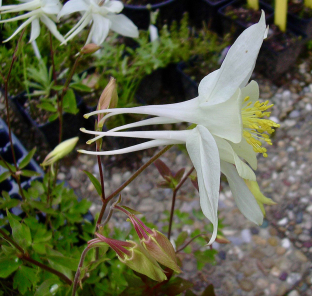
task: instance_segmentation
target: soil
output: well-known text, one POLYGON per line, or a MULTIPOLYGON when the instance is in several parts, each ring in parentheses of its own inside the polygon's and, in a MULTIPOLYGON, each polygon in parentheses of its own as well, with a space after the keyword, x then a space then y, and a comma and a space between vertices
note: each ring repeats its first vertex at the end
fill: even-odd
POLYGON ((148 4, 154 5, 157 4, 159 4, 166 1, 162 0, 123 0, 121 1, 125 4, 141 6, 146 6, 148 4))
POLYGON ((300 40, 301 36, 298 36, 291 32, 287 30, 286 32, 282 32, 276 25, 273 24, 269 26, 269 30, 267 39, 264 42, 272 49, 277 52, 282 51, 293 44, 294 44, 300 40))
POLYGON ((256 11, 252 9, 250 9, 244 6, 240 7, 235 7, 231 5, 230 5, 225 8, 225 15, 229 17, 234 20, 238 20, 244 23, 246 23, 246 27, 248 27, 253 24, 259 21, 261 15, 261 11, 260 10, 256 11))

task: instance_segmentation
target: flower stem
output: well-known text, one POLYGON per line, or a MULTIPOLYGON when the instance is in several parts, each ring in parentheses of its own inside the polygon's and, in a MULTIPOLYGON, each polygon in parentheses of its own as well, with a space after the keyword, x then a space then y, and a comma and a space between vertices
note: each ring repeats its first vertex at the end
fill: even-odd
POLYGON ((156 154, 147 162, 138 169, 131 177, 116 190, 105 199, 105 201, 102 206, 99 217, 97 221, 97 229, 101 224, 101 222, 107 205, 109 201, 113 198, 118 194, 127 186, 137 177, 150 165, 156 160, 173 146, 174 145, 168 145, 156 154))
POLYGON ((192 242, 197 238, 201 236, 202 236, 206 235, 203 233, 198 235, 197 235, 194 237, 188 242, 186 244, 176 251, 176 253, 177 253, 183 250, 184 249, 192 242))
POLYGON ((72 283, 72 281, 63 274, 56 270, 37 261, 33 259, 26 253, 25 253, 23 249, 1 229, 0 228, 0 233, 4 238, 6 240, 18 250, 21 254, 18 255, 19 258, 23 260, 33 264, 57 276, 69 285, 73 284, 72 283))
POLYGON ((194 167, 192 167, 182 180, 179 183, 173 191, 173 193, 171 209, 169 223, 169 227, 168 234, 167 236, 170 241, 170 239, 172 226, 174 210, 175 206, 176 195, 178 191, 188 178, 193 171, 194 171, 194 167))
MULTIPOLYGON (((4 78, 4 87, 5 93, 4 93, 6 109, 7 117, 7 124, 9 132, 9 138, 12 155, 14 165, 16 169, 17 172, 18 170, 14 148, 12 137, 11 122, 9 109, 8 94, 8 87, 9 81, 13 67, 14 64, 17 59, 18 55, 18 49, 20 44, 26 28, 25 27, 22 31, 20 36, 17 42, 16 48, 15 48, 7 77, 4 78)), ((22 199, 25 200, 25 197, 22 188, 21 189, 20 179, 18 176, 16 179, 22 199)))

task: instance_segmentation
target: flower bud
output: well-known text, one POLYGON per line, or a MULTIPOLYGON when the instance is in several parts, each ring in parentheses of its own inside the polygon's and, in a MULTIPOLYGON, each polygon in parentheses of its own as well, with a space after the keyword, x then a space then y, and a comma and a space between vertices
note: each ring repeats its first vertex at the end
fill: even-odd
MULTIPOLYGON (((118 100, 117 85, 116 81, 117 80, 112 77, 111 77, 109 82, 103 91, 101 95, 98 103, 97 110, 104 110, 108 108, 113 108, 117 107, 118 100)), ((101 113, 103 114, 98 114, 98 126, 101 127, 103 126, 104 122, 101 121, 105 114, 101 113)))
POLYGON ((157 261, 163 265, 173 270, 180 274, 181 270, 177 264, 177 260, 175 252, 173 247, 170 241, 163 234, 158 231, 154 229, 152 230, 144 224, 141 220, 121 206, 115 205, 115 208, 127 214, 135 229, 140 239, 141 243, 152 257, 157 261))
POLYGON ((98 239, 94 239, 90 242, 89 246, 103 242, 109 245, 116 253, 119 260, 128 266, 128 267, 137 272, 143 274, 156 281, 160 282, 166 280, 167 278, 163 271, 155 259, 152 258, 142 246, 133 241, 125 241, 127 242, 107 238, 97 233, 95 233, 98 239))
POLYGON ((265 214, 264 204, 269 205, 274 205, 277 203, 272 200, 273 199, 268 198, 261 193, 263 192, 261 192, 258 184, 257 181, 253 181, 247 180, 246 179, 244 180, 248 188, 251 192, 255 198, 264 216, 265 214))
POLYGON ((79 52, 82 54, 90 54, 94 53, 100 49, 101 47, 98 45, 93 43, 89 43, 91 44, 88 44, 82 47, 81 51, 79 52))
POLYGON ((53 164, 57 161, 61 159, 72 151, 76 145, 79 139, 78 137, 75 137, 64 141, 58 145, 48 154, 44 160, 41 165, 44 166, 52 165, 53 164))

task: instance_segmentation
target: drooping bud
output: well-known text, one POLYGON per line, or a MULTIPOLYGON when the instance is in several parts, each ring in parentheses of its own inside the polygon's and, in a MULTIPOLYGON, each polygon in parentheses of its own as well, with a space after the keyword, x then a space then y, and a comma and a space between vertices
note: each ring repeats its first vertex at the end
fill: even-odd
POLYGON ((98 45, 93 43, 89 43, 91 44, 85 44, 87 45, 83 46, 80 52, 82 54, 90 54, 94 53, 100 49, 102 47, 98 45))
POLYGON ((273 199, 268 198, 261 193, 263 192, 261 192, 258 184, 257 181, 252 181, 244 179, 245 182, 247 186, 255 198, 264 216, 265 216, 265 213, 264 204, 269 205, 274 205, 277 203, 272 200, 273 199))
POLYGON ((142 246, 133 241, 121 241, 107 238, 100 234, 95 233, 98 238, 93 240, 89 242, 89 246, 96 245, 100 243, 105 243, 109 245, 116 253, 119 260, 128 266, 128 267, 137 272, 143 274, 156 281, 160 282, 166 280, 167 278, 163 271, 155 259, 152 258, 142 246))
POLYGON ((171 243, 167 238, 167 237, 158 231, 154 229, 153 230, 148 227, 138 218, 123 207, 116 205, 113 207, 127 214, 135 229, 140 239, 141 243, 151 256, 157 261, 163 265, 173 270, 178 273, 182 272, 180 268, 177 264, 177 260, 175 252, 173 247, 171 243))
POLYGON ((57 161, 61 159, 72 151, 76 145, 79 139, 79 137, 76 137, 69 139, 62 142, 58 145, 48 154, 44 160, 41 165, 44 166, 52 165, 53 164, 57 161))
MULTIPOLYGON (((97 110, 104 110, 108 108, 113 108, 117 107, 118 100, 117 85, 116 81, 117 80, 112 77, 111 76, 110 80, 107 85, 103 91, 101 95, 98 103, 97 110)), ((103 127, 104 121, 101 121, 105 114, 101 113, 103 114, 98 114, 98 127, 103 127)))

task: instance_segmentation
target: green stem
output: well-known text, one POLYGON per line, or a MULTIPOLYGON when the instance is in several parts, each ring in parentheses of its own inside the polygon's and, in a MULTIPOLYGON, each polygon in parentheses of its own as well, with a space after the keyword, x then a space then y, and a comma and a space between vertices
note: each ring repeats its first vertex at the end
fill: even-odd
POLYGON ((207 235, 203 233, 203 234, 196 235, 195 237, 194 237, 182 247, 175 252, 177 253, 183 250, 184 249, 192 242, 197 238, 201 236, 207 235))
POLYGON ((188 178, 194 170, 194 167, 192 167, 182 180, 179 183, 173 191, 173 195, 171 209, 169 222, 168 239, 170 240, 172 226, 174 210, 175 206, 176 195, 178 191, 188 178))
POLYGON ((113 198, 118 194, 127 186, 137 177, 150 165, 156 160, 173 146, 174 145, 168 145, 151 158, 151 159, 139 168, 131 177, 116 190, 105 199, 105 201, 102 206, 99 217, 97 221, 97 229, 101 224, 101 222, 107 205, 109 201, 113 198))

